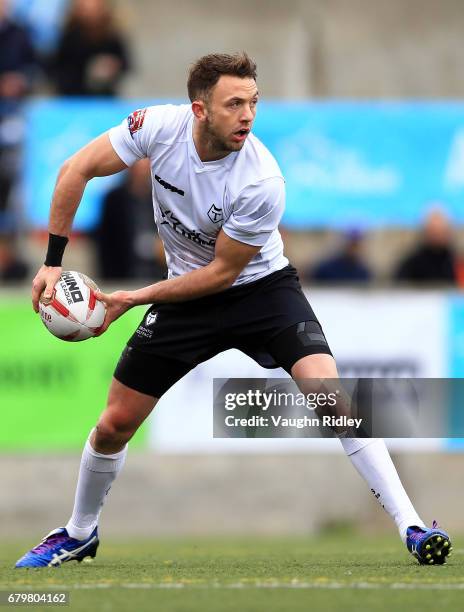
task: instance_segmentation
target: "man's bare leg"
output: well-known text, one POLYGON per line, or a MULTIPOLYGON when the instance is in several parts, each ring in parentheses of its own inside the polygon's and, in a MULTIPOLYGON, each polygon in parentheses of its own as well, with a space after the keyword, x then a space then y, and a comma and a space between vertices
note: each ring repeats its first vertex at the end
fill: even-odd
MULTIPOLYGON (((372 492, 382 506, 395 521, 403 541, 406 542, 407 528, 411 526, 426 528, 413 506, 402 484, 383 440, 368 438, 339 438, 346 453, 357 470, 367 483, 372 492)), ((338 378, 338 374, 335 361, 330 355, 320 354, 304 357, 295 363, 291 371, 292 377, 297 380, 320 378, 338 378)))
POLYGON ((97 524, 99 516, 107 494, 113 482, 123 467, 127 450, 127 444, 142 423, 151 412, 158 399, 134 390, 113 379, 109 393, 107 406, 101 415, 97 425, 90 435, 85 445, 82 456, 72 516, 66 526, 69 535, 73 538, 83 540, 88 538, 97 524))

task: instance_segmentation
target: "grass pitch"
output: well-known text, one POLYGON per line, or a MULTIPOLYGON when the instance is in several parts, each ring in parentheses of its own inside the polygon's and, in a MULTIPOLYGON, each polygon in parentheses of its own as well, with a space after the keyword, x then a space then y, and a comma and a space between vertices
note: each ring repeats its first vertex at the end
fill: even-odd
POLYGON ((162 612, 243 612, 357 611, 389 611, 419 610, 423 612, 441 609, 450 612, 464 609, 464 538, 453 539, 453 555, 446 566, 425 567, 417 565, 396 537, 365 537, 343 534, 296 539, 210 539, 115 542, 104 538, 95 560, 90 563, 68 563, 57 569, 14 570, 11 566, 34 542, 15 542, 3 543, 0 555, 0 590, 13 592, 42 591, 70 591, 70 606, 26 606, 35 610, 63 609, 74 611, 120 612, 158 610, 162 612))

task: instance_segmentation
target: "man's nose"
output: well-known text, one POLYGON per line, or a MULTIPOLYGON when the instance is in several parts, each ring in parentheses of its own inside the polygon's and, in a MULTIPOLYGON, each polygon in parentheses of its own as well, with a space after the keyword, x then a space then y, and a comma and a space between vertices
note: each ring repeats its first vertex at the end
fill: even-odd
POLYGON ((254 114, 250 106, 246 105, 245 104, 241 118, 241 121, 247 122, 251 122, 254 118, 254 114))

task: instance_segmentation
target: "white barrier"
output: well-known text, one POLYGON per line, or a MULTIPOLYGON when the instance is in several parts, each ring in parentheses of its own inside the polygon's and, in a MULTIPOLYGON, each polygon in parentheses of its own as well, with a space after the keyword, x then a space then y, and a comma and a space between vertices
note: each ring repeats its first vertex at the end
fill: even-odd
MULTIPOLYGON (((447 326, 446 295, 439 292, 381 292, 369 293, 351 290, 308 291, 307 295, 323 327, 338 364, 340 374, 346 377, 444 377, 448 375, 447 356, 447 326)), ((238 351, 232 350, 221 354, 199 366, 180 381, 161 399, 152 418, 150 428, 150 446, 160 452, 170 453, 237 452, 311 452, 338 451, 340 446, 338 440, 270 439, 213 439, 212 409, 213 401, 212 379, 217 378, 287 377, 283 370, 266 370, 238 351)), ((435 450, 443 448, 439 440, 403 440, 392 441, 390 445, 402 450, 435 450)))

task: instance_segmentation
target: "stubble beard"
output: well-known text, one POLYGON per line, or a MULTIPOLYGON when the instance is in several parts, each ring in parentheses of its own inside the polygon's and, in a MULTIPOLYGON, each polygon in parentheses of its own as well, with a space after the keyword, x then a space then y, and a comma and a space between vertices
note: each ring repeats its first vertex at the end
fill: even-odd
POLYGON ((205 123, 204 133, 210 152, 214 155, 226 155, 232 152, 240 151, 244 143, 231 143, 226 141, 224 137, 219 134, 213 126, 209 117, 205 123))

